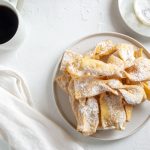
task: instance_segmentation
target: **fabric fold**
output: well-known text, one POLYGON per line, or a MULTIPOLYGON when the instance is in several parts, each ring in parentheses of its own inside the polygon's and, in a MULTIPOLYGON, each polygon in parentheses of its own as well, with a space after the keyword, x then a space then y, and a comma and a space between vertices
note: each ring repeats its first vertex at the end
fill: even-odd
POLYGON ((6 141, 10 146, 10 149, 15 150, 67 150, 65 149, 74 150, 83 150, 83 148, 71 137, 62 129, 52 121, 48 119, 39 112, 32 107, 32 103, 33 103, 27 86, 25 81, 24 80, 19 74, 14 71, 8 69, 4 69, 0 68, 0 132, 2 139, 6 141))

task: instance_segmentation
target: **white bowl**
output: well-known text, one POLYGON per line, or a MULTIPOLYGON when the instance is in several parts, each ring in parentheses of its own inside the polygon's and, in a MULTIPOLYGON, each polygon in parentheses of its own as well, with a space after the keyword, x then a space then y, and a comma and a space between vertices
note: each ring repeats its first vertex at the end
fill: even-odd
POLYGON ((128 27, 135 32, 141 35, 146 37, 150 37, 150 26, 144 24, 140 21, 139 20, 135 14, 134 7, 133 2, 134 4, 134 0, 118 0, 118 5, 120 14, 122 18, 128 27))

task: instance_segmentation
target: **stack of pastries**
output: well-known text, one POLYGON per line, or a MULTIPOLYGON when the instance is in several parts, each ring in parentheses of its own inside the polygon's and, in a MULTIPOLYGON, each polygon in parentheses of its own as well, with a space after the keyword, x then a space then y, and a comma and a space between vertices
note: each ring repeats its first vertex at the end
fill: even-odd
POLYGON ((77 124, 77 130, 85 135, 91 135, 95 133, 100 129, 105 130, 109 129, 124 130, 127 122, 131 120, 132 112, 134 106, 143 102, 146 100, 150 99, 150 59, 143 57, 143 48, 137 48, 130 44, 123 43, 116 44, 109 40, 99 42, 94 50, 88 52, 81 55, 70 50, 65 51, 61 62, 60 69, 61 75, 56 77, 56 81, 61 88, 69 95, 69 99, 77 124))

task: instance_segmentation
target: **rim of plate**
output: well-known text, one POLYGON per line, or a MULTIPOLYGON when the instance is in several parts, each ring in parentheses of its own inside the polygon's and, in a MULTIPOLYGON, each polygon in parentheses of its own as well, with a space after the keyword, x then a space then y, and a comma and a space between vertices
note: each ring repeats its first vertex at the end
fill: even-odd
MULTIPOLYGON (((129 25, 124 17, 123 17, 120 4, 121 2, 121 0, 118 0, 118 6, 120 15, 126 25, 133 31, 138 34, 143 36, 144 37, 150 38, 150 35, 144 34, 140 32, 139 32, 133 28, 131 28, 133 27, 129 25)), ((134 1, 135 0, 133 0, 133 1, 134 1)))
MULTIPOLYGON (((77 40, 74 42, 73 42, 63 50, 69 49, 68 48, 72 47, 78 43, 89 38, 91 38, 97 36, 110 36, 119 37, 128 41, 130 41, 134 43, 136 43, 136 45, 138 45, 144 49, 144 53, 148 54, 149 56, 147 57, 150 57, 150 54, 142 44, 133 38, 127 35, 121 33, 115 32, 103 32, 99 33, 96 33, 89 35, 83 37, 78 40, 77 40)), ((56 85, 55 78, 56 76, 59 71, 59 69, 58 71, 62 58, 63 54, 63 52, 61 56, 58 60, 58 61, 55 66, 53 70, 52 79, 51 77, 52 85, 51 85, 53 100, 55 101, 55 105, 57 110, 61 117, 65 122, 66 123, 72 128, 75 132, 83 137, 85 137, 84 135, 83 135, 75 129, 73 125, 68 120, 60 109, 59 106, 56 96, 55 91, 55 83, 56 85)), ((88 136, 87 135, 86 138, 90 138, 94 140, 107 141, 112 141, 124 139, 132 135, 141 129, 150 118, 150 114, 143 122, 142 124, 133 130, 127 135, 123 137, 119 138, 108 139, 96 137, 94 135, 88 136)))

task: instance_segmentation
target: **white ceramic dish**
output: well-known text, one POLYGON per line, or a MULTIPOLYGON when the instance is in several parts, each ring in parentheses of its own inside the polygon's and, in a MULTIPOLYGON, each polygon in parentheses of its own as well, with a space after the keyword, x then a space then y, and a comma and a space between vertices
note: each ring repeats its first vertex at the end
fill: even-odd
MULTIPOLYGON (((90 137, 96 138, 100 140, 114 140, 121 139, 133 134, 134 133, 139 130, 149 118, 150 112, 150 102, 144 102, 144 103, 135 107, 133 113, 132 119, 128 124, 127 122, 126 130, 122 131, 110 130, 100 131, 96 131, 98 132, 90 137)), ((142 44, 132 38, 122 34, 116 33, 99 33, 101 34, 96 34, 85 37, 76 42, 67 48, 80 53, 83 53, 92 49, 96 46, 97 43, 103 40, 107 40, 109 39, 116 43, 130 43, 136 46, 137 47, 142 47, 144 50, 145 55, 150 58, 150 54, 148 52, 143 46, 142 44)), ((76 126, 76 122, 73 114, 71 108, 68 97, 59 87, 55 82, 55 78, 59 73, 59 67, 61 60, 62 59, 59 59, 54 71, 53 80, 53 95, 57 106, 59 111, 63 117, 66 121, 68 123, 72 126, 72 127, 74 130, 76 126)))
POLYGON ((145 25, 136 17, 133 4, 134 2, 134 0, 118 0, 118 5, 120 14, 122 18, 128 27, 135 32, 141 35, 146 37, 150 37, 150 26, 145 25))
POLYGON ((10 145, 9 145, 5 142, 1 140, 0 141, 0 150, 10 150, 10 145))

